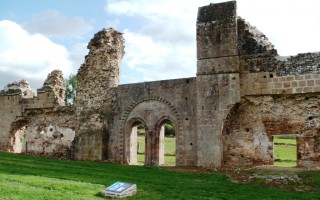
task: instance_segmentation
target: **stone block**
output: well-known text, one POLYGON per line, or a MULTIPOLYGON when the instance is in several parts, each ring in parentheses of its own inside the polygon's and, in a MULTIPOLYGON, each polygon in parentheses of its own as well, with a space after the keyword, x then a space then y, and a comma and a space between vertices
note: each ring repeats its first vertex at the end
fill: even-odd
POLYGON ((303 87, 306 86, 306 81, 299 81, 298 84, 299 82, 299 87, 303 87))
POLYGON ((298 82, 296 81, 292 81, 291 83, 291 87, 298 87, 298 82))
POLYGON ((283 82, 283 88, 285 88, 286 89, 291 87, 291 86, 290 82, 283 82))
POLYGON ((282 88, 283 87, 283 83, 281 82, 277 82, 279 83, 275 83, 275 88, 278 89, 282 88))
POLYGON ((292 88, 288 88, 284 90, 284 94, 293 94, 293 89, 292 88))
POLYGON ((303 92, 303 88, 299 87, 300 88, 294 88, 296 94, 297 93, 302 93, 303 92))
POLYGON ((304 75, 304 79, 307 80, 313 79, 312 75, 310 74, 306 74, 308 75, 304 75))
POLYGON ((314 86, 315 84, 314 80, 307 80, 307 86, 314 86))
POLYGON ((285 82, 286 81, 286 77, 279 77, 279 81, 281 82, 285 82))
POLYGON ((304 87, 303 90, 304 93, 309 93, 313 92, 313 88, 311 87, 304 87))
POLYGON ((315 86, 317 87, 313 87, 313 92, 320 92, 320 86, 315 86))
POLYGON ((286 79, 286 81, 293 81, 294 79, 294 77, 292 76, 287 76, 286 79))
POLYGON ((262 95, 271 94, 272 94, 272 89, 262 89, 261 92, 262 95))

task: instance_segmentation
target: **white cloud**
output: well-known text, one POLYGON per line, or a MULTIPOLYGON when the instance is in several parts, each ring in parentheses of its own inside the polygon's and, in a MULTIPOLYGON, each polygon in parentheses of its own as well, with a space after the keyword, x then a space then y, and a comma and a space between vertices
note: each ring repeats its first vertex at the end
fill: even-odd
POLYGON ((79 69, 82 63, 83 65, 85 58, 85 56, 88 54, 87 43, 77 43, 73 45, 73 46, 69 52, 69 58, 72 62, 73 63, 71 72, 72 74, 76 74, 77 73, 77 69, 79 69))
MULTIPOLYGON (((124 82, 154 80, 191 76, 195 76, 196 66, 196 20, 198 7, 214 3, 224 2, 224 0, 211 1, 209 0, 196 1, 192 0, 164 0, 160 1, 140 0, 107 0, 105 8, 108 14, 113 14, 123 20, 119 22, 129 24, 124 35, 126 39, 126 54, 124 58, 122 68, 129 66, 130 70, 122 69, 122 75, 124 82), (130 75, 134 70, 143 76, 130 78, 130 75)), ((317 36, 320 35, 320 28, 319 24, 320 14, 319 10, 320 4, 320 0, 307 0, 303 2, 296 0, 238 0, 238 14, 243 17, 250 23, 255 26, 264 33, 276 47, 280 55, 293 55, 298 53, 319 51, 320 41, 317 36)))
POLYGON ((6 20, 2 20, 0 23, 0 69, 1 77, 9 77, 12 79, 1 78, 0 83, 0 87, 2 88, 7 84, 17 79, 27 79, 28 81, 36 83, 38 85, 32 85, 33 90, 34 89, 40 88, 48 73, 55 69, 59 69, 63 71, 65 75, 70 74, 72 67, 72 63, 69 59, 69 55, 67 50, 64 46, 54 43, 46 37, 40 34, 30 34, 19 25, 14 22, 6 20))
POLYGON ((69 17, 65 16, 57 10, 48 10, 38 15, 33 19, 24 23, 23 25, 24 29, 31 33, 38 33, 43 34, 47 36, 53 36, 62 38, 65 37, 78 37, 87 33, 93 29, 92 25, 81 17, 78 16, 74 17, 69 17))
POLYGON ((173 43, 171 44, 163 44, 160 42, 155 41, 150 37, 130 32, 127 30, 123 33, 126 41, 126 53, 123 60, 124 66, 128 66, 128 71, 122 68, 122 77, 126 78, 130 82, 159 80, 164 79, 182 78, 183 77, 195 76, 196 64, 195 55, 192 50, 192 46, 179 46, 173 43), (135 76, 132 78, 130 78, 129 70, 134 70, 139 73, 138 78, 135 76))
POLYGON ((156 1, 142 0, 109 0, 105 8, 108 13, 119 15, 142 17, 145 21, 142 27, 133 27, 133 29, 139 29, 138 32, 143 35, 151 37, 155 40, 163 42, 178 43, 178 42, 187 43, 194 41, 195 37, 195 25, 198 7, 202 5, 206 5, 209 1, 177 0, 173 1, 169 0, 156 1))
POLYGON ((109 0, 105 8, 107 12, 117 15, 124 16, 131 18, 137 17, 143 20, 143 26, 137 27, 132 27, 136 24, 132 20, 132 25, 123 31, 126 42, 126 53, 124 57, 122 68, 129 67, 130 69, 122 69, 122 76, 125 82, 149 81, 153 80, 168 79, 195 76, 196 72, 196 50, 195 35, 196 31, 195 26, 198 8, 199 6, 208 4, 208 1, 177 0, 175 1, 166 0, 160 1, 138 0, 121 0, 123 1, 109 0), (139 73, 139 77, 130 78, 130 73, 134 70, 139 73))
POLYGON ((320 27, 317 21, 319 22, 320 16, 320 0, 308 0, 304 1, 296 0, 267 0, 269 1, 257 0, 253 1, 247 0, 237 0, 238 8, 238 15, 244 18, 250 23, 254 25, 268 37, 274 45, 280 55, 294 55, 298 53, 320 51, 320 40, 318 39, 320 34, 320 27))

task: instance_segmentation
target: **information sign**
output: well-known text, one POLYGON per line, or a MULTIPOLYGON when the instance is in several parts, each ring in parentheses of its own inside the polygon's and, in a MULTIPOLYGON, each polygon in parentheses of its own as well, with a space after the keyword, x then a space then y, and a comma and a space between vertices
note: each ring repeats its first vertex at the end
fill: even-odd
POLYGON ((106 197, 117 198, 123 198, 135 195, 136 193, 136 185, 134 184, 122 182, 117 182, 111 185, 101 192, 102 195, 106 197))

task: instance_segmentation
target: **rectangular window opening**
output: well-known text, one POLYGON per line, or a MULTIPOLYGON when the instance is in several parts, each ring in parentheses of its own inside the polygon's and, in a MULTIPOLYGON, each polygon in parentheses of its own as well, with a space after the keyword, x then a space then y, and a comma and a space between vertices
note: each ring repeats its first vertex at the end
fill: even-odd
POLYGON ((273 150, 274 156, 273 154, 274 162, 274 166, 283 167, 296 167, 297 165, 297 136, 295 135, 278 135, 273 137, 273 150))

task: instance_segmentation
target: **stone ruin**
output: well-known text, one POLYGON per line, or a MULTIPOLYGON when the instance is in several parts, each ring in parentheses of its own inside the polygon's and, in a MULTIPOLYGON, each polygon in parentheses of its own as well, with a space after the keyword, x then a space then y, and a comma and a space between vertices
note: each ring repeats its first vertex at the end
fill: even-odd
POLYGON ((72 158, 79 160, 105 160, 121 163, 135 164, 137 160, 137 124, 143 124, 146 134, 145 165, 160 165, 164 164, 163 147, 163 125, 169 121, 175 125, 176 137, 176 166, 199 166, 209 168, 272 165, 274 161, 273 148, 273 137, 279 135, 290 135, 297 138, 297 166, 311 168, 320 168, 320 53, 306 53, 288 57, 280 57, 265 35, 237 15, 235 0, 226 3, 212 4, 199 8, 197 22, 197 77, 119 85, 119 73, 120 63, 124 53, 124 40, 122 34, 113 29, 104 29, 96 34, 88 46, 89 52, 78 72, 78 90, 75 104, 68 107, 64 105, 64 89, 61 71, 53 71, 35 97, 26 81, 16 82, 7 86, 0 94, 0 149, 13 152, 72 158))

